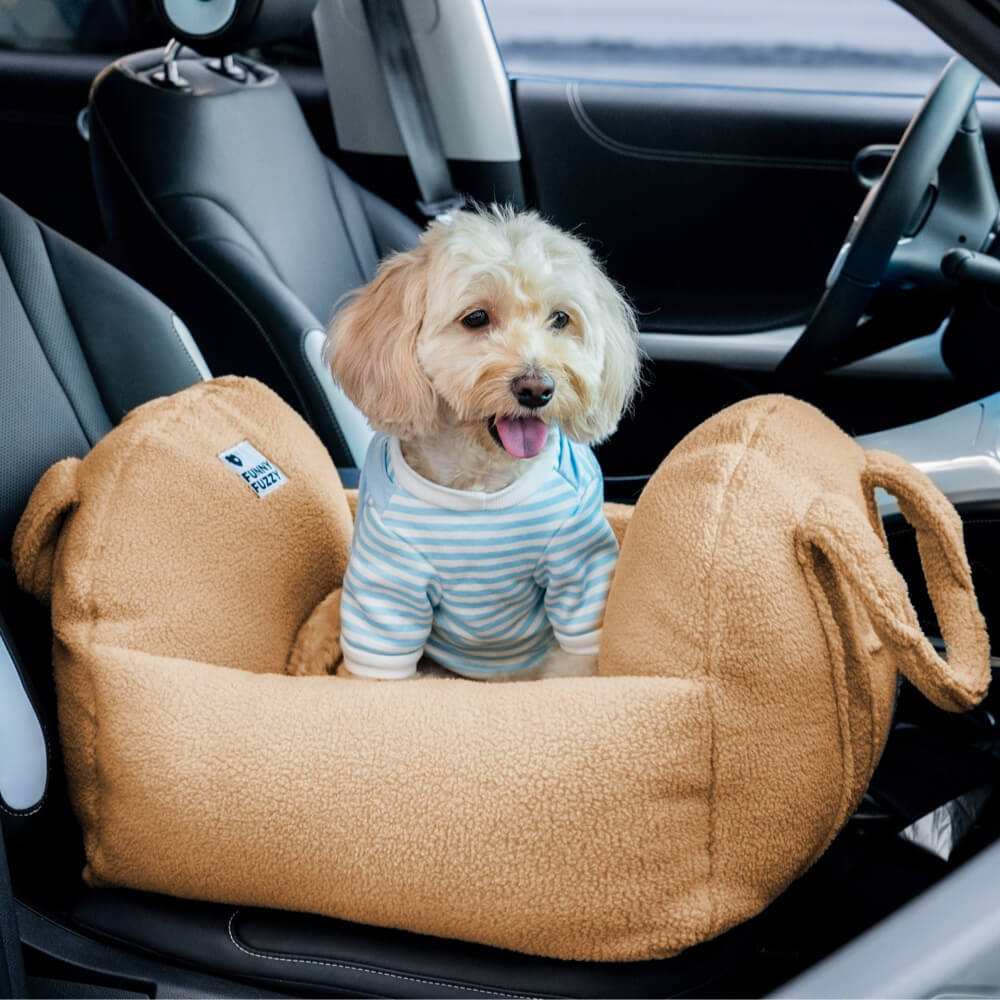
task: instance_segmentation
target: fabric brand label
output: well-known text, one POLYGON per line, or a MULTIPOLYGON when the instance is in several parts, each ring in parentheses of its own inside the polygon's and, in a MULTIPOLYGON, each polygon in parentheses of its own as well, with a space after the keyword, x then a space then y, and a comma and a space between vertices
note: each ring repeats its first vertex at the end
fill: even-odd
POLYGON ((289 482, 287 478, 278 467, 257 450, 250 442, 245 440, 219 453, 218 458, 250 487, 258 497, 264 497, 289 482))

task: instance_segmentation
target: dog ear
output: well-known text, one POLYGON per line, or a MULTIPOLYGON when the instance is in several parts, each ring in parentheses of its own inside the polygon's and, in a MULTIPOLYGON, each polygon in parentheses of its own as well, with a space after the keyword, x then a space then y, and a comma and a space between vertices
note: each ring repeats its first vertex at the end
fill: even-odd
POLYGON ((433 428, 437 415, 436 393, 417 360, 417 342, 426 307, 428 250, 421 246, 411 251, 394 255, 381 263, 374 280, 362 289, 334 317, 329 327, 323 355, 335 379, 376 429, 403 438, 423 436, 433 428))
POLYGON ((597 308, 592 319, 599 328, 597 332, 603 344, 604 358, 601 380, 601 391, 596 400, 592 419, 595 432, 589 443, 596 444, 610 436, 616 428, 622 416, 628 409, 639 386, 642 355, 638 345, 638 333, 634 311, 622 293, 600 267, 595 266, 596 273, 592 286, 597 308))

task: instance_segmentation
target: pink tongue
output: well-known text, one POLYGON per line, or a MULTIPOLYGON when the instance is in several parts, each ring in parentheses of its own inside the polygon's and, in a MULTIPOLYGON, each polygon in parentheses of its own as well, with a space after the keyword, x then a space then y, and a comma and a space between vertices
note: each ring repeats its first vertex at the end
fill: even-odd
POLYGON ((503 417, 496 420, 496 428, 503 446, 508 453, 517 458, 530 458, 535 456, 542 450, 547 438, 548 427, 541 419, 528 417, 514 418, 503 417))

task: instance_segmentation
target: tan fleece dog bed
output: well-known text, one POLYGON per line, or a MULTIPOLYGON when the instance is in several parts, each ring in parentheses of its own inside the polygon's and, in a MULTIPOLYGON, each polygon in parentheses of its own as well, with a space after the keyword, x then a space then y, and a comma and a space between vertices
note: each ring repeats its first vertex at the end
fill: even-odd
POLYGON ((303 910, 563 958, 626 960, 670 955, 756 913, 821 853, 862 795, 887 733, 898 670, 943 708, 964 709, 983 697, 989 677, 988 645, 954 511, 928 480, 894 456, 864 452, 814 409, 780 396, 739 403, 697 429, 674 450, 646 489, 628 528, 605 620, 599 676, 496 685, 457 678, 388 683, 282 674, 298 629, 316 608, 313 625, 326 619, 343 572, 350 526, 348 506, 329 458, 309 428, 269 390, 250 380, 223 378, 138 408, 85 458, 55 464, 37 486, 14 539, 15 564, 21 585, 52 604, 61 730, 73 801, 84 830, 88 882, 213 900, 303 910), (901 578, 890 564, 872 496, 875 484, 890 488, 917 529, 925 571, 950 653, 943 663, 920 633, 901 578))

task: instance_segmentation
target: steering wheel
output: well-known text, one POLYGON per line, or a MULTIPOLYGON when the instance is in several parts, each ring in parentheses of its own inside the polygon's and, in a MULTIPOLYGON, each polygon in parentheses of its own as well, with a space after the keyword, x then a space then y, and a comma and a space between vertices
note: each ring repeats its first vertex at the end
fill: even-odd
POLYGON ((1000 205, 988 165, 974 98, 982 75, 966 61, 956 56, 949 62, 912 119, 878 183, 872 187, 856 215, 828 277, 825 291, 807 326, 775 370, 786 384, 799 384, 857 356, 843 358, 855 337, 858 322, 879 286, 908 287, 919 285, 945 286, 949 283, 941 271, 942 256, 958 245, 974 251, 984 249, 992 239, 1000 205))

